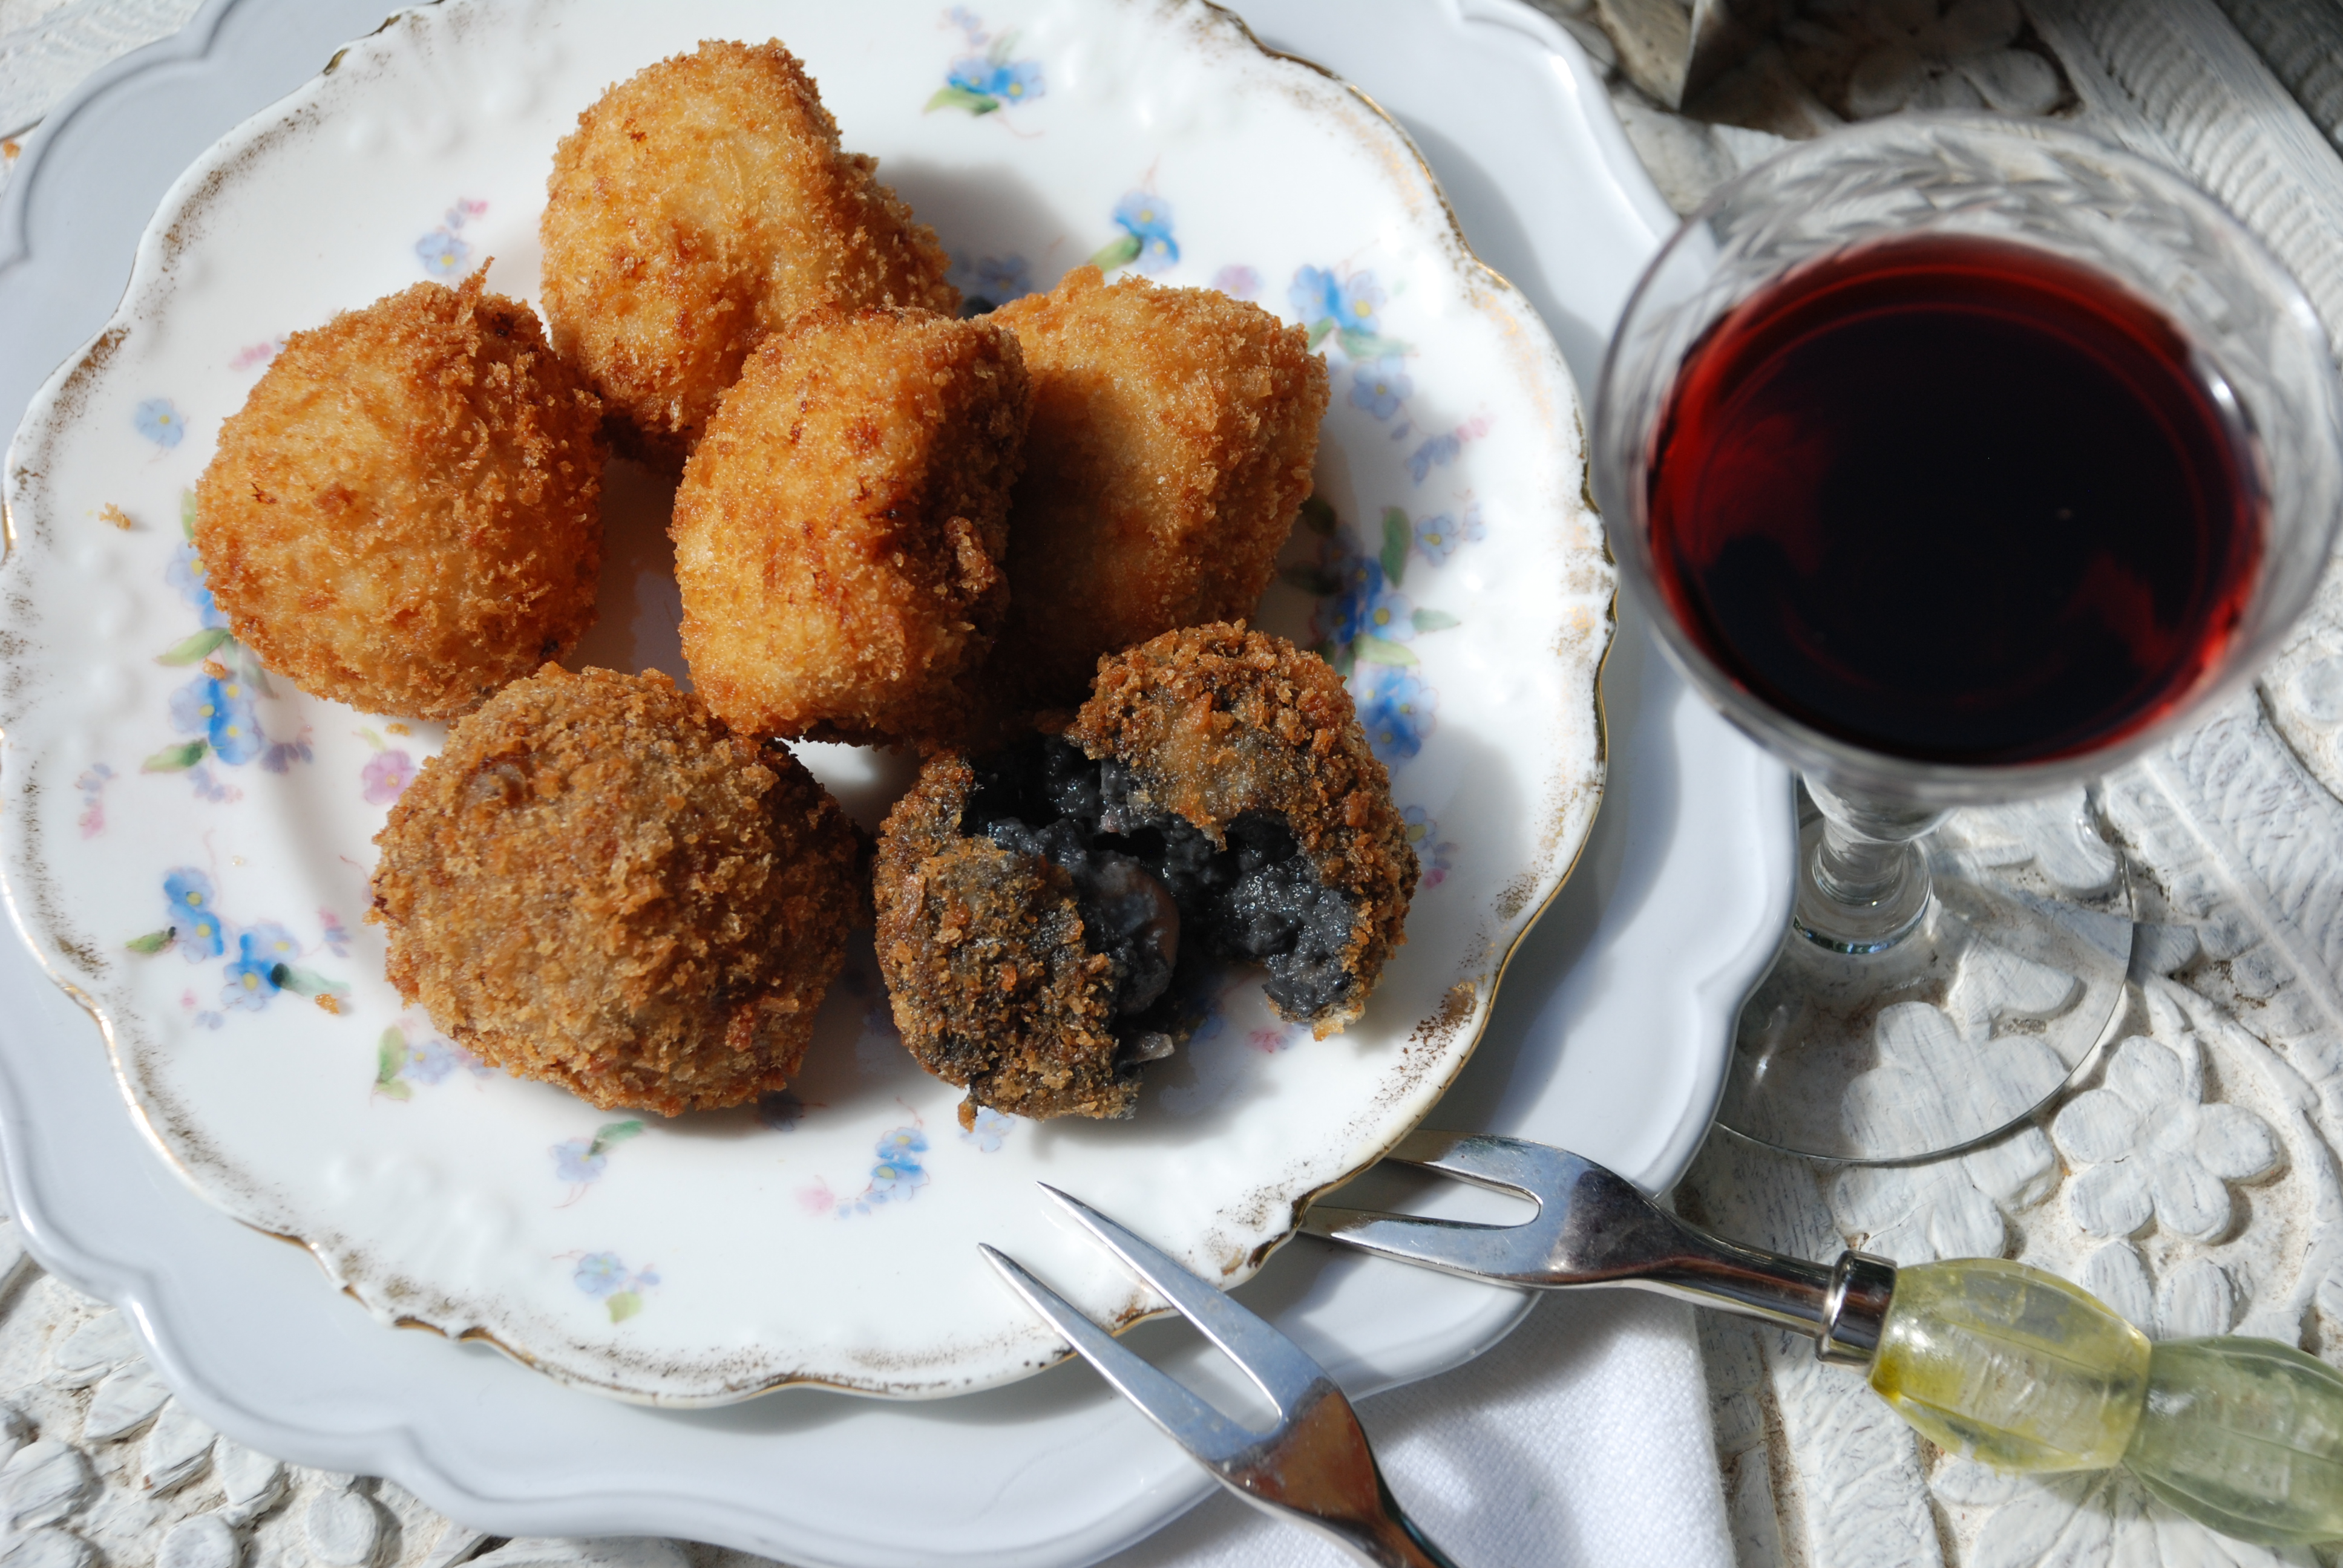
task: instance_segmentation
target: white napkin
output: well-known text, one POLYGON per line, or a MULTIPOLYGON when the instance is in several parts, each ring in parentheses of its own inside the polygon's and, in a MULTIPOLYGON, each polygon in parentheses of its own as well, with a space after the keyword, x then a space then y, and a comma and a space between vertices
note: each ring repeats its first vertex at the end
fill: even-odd
MULTIPOLYGON (((1358 1409, 1394 1494, 1425 1534, 1464 1568, 1731 1568, 1733 1562, 1692 1308, 1636 1291, 1607 1290, 1553 1294, 1496 1348, 1453 1372, 1362 1401, 1358 1409)), ((1342 1568, 1353 1560, 1307 1531, 1273 1520, 1223 1491, 1146 1541, 1111 1560, 1112 1568, 1342 1568)))

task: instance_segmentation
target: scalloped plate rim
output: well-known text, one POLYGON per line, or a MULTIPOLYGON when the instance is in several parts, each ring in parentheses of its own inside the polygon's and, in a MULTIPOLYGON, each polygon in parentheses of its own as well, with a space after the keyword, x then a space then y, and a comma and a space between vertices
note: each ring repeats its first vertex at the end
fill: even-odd
MULTIPOLYGON (((1599 671, 1617 634, 1614 578, 1594 643, 1594 670, 1589 681, 1594 737, 1593 763, 1572 784, 1582 795, 1567 849, 1519 870, 1537 872, 1530 901, 1490 932, 1503 950, 1454 1030, 1464 1041, 1446 1056, 1443 1071, 1410 1090, 1414 1113, 1389 1124, 1341 1173, 1280 1198, 1287 1218, 1272 1223, 1229 1281, 1239 1283, 1294 1234, 1299 1215, 1315 1197, 1368 1168, 1431 1107, 1465 1065, 1484 1030, 1506 968, 1523 939, 1569 879, 1600 806, 1608 749, 1599 671)), ((183 214, 206 183, 234 165, 248 147, 305 110, 349 55, 414 13, 440 13, 447 0, 394 10, 376 32, 349 44, 304 85, 249 116, 192 163, 172 185, 142 237, 131 277, 109 321, 44 383, 9 448, 9 540, 0 582, 25 568, 16 537, 17 455, 27 436, 65 413, 65 394, 76 377, 104 355, 109 337, 135 324, 134 307, 168 268, 166 216, 183 214)), ((423 1328, 452 1339, 483 1342, 557 1381, 628 1399, 679 1407, 729 1403, 786 1387, 810 1386, 888 1397, 943 1397, 1030 1375, 1071 1352, 990 1375, 890 1383, 801 1372, 783 1372, 755 1382, 683 1392, 645 1389, 546 1355, 488 1322, 400 1314, 397 1326, 423 1328)), ((1370 95, 1313 61, 1264 44, 1236 14, 1211 0, 1196 0, 1199 9, 1234 25, 1239 39, 1274 66, 1294 66, 1366 108, 1378 134, 1392 137, 1438 203, 1435 230, 1464 278, 1478 275, 1500 317, 1528 332, 1534 356, 1574 407, 1574 387, 1549 335, 1522 293, 1474 253, 1435 177, 1399 124, 1370 95)), ((115 1020, 56 960, 52 942, 36 940, 12 854, 0 866, 0 883, 14 922, 45 970, 100 1024, 116 1079, 142 1131, 184 1183, 241 1224, 306 1248, 337 1288, 366 1300, 363 1282, 345 1276, 326 1244, 233 1207, 229 1198, 206 1183, 158 1127, 131 1073, 115 1020)), ((200 58, 235 0, 216 0, 188 30, 203 38, 178 56, 200 58)), ((1161 1314, 1135 1301, 1113 1318, 1116 1332, 1161 1314)), ((1599 525, 1599 515, 1575 499, 1568 504, 1599 525)), ((3 827, 15 849, 16 813, 3 827)), ((1173 11, 1178 5, 1154 0, 1158 10, 1173 11)), ((1133 9, 1151 0, 1124 0, 1133 9)))

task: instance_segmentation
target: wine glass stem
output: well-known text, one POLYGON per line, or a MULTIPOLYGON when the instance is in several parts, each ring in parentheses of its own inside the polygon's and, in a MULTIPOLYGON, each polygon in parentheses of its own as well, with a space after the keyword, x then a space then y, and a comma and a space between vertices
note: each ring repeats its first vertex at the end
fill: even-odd
POLYGON ((1924 879, 1928 876, 1924 859, 1914 865, 1917 853, 1908 842, 1886 841, 1862 837, 1840 822, 1825 817, 1809 872, 1818 890, 1835 905, 1868 908, 1893 899, 1902 882, 1915 875, 1924 879))
POLYGON ((1822 820, 1802 835, 1800 883, 1792 923, 1809 940, 1841 953, 1869 953, 1893 947, 1918 926, 1931 895, 1927 859, 1915 840, 1942 819, 1945 812, 1845 789, 1835 789, 1808 777, 1806 788, 1822 813, 1822 820))

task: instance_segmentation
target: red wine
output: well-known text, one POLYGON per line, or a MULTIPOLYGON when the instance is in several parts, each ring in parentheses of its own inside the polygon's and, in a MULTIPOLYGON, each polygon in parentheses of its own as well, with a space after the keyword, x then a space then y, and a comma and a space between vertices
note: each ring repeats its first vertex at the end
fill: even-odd
POLYGON ((1722 317, 1686 357, 1671 392, 1648 475, 1652 544, 1661 589, 1682 625, 1732 679, 1784 714, 1867 749, 1928 761, 1995 766, 2073 756, 2115 742, 2183 700, 2221 661, 2258 575, 2266 508, 2249 438, 2232 399, 2164 314, 2097 273, 2045 252, 2001 242, 1940 236, 1880 241, 1789 273, 1722 317))

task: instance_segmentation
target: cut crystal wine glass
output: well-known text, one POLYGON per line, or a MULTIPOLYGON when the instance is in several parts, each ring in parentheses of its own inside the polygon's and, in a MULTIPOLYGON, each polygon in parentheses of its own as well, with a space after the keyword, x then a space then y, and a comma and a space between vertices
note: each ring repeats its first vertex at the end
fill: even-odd
POLYGON ((2259 243, 2205 194, 2168 169, 2063 128, 1975 116, 1905 116, 1853 127, 1797 146, 1716 191, 1660 252, 1631 298, 1602 372, 1593 445, 1594 483, 1630 595, 1657 626, 1671 658, 1727 719, 1799 770, 1805 806, 1795 907, 1775 965, 1744 1009, 1719 1120, 1736 1133, 1794 1152, 1848 1161, 1916 1159, 1980 1142, 2037 1111, 2082 1070, 2125 1014, 2133 925, 2126 864, 2093 816, 2087 785, 2248 678, 2308 603, 2343 514, 2343 422, 2329 343, 2302 291, 2259 243), (2150 720, 2077 750, 2006 764, 1935 761, 1865 746, 1784 711, 1725 667, 1675 612, 1657 574, 1650 483, 1681 367, 1735 307, 1798 270, 1916 236, 2019 246, 2088 270, 2114 292, 2152 307, 2184 340, 2192 372, 2234 421, 2258 502, 2259 552, 2236 626, 2200 673, 2150 720))

